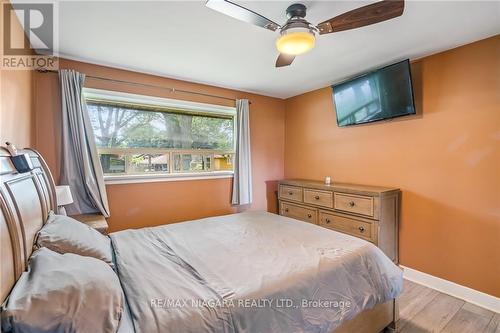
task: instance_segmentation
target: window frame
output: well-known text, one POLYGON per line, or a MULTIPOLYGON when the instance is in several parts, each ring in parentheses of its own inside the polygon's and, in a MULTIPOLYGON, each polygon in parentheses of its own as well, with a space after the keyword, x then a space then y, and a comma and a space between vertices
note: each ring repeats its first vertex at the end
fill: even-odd
POLYGON ((221 178, 228 178, 233 177, 234 171, 230 170, 213 171, 214 155, 229 154, 235 155, 236 151, 237 129, 236 108, 232 107, 158 97, 98 89, 90 88, 83 88, 83 97, 87 103, 99 103, 126 107, 155 112, 163 112, 211 116, 215 116, 231 118, 233 122, 233 145, 232 150, 194 149, 159 148, 102 148, 96 147, 98 153, 107 152, 118 155, 133 154, 163 154, 168 155, 169 161, 168 172, 156 173, 129 173, 112 175, 108 174, 104 174, 105 184, 134 183, 145 182, 187 180, 221 178), (178 153, 183 154, 198 154, 204 156, 209 155, 211 159, 210 164, 210 171, 174 171, 173 155, 178 153))

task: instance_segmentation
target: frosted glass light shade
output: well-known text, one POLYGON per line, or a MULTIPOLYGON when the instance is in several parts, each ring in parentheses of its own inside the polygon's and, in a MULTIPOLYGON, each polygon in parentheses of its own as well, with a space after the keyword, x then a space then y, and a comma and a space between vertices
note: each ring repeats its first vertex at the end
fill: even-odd
POLYGON ((307 52, 313 48, 315 44, 315 37, 313 33, 309 32, 299 31, 301 32, 289 32, 282 35, 278 38, 276 42, 276 46, 279 52, 290 55, 299 55, 307 52))

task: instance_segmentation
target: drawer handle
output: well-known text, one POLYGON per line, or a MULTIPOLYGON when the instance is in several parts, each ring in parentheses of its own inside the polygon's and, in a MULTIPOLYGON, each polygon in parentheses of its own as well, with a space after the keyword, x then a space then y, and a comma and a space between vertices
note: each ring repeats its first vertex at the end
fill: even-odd
POLYGON ((327 224, 331 222, 331 220, 327 218, 326 217, 325 221, 327 224))
POLYGON ((349 204, 350 207, 354 207, 355 205, 356 204, 352 201, 350 201, 349 204))
POLYGON ((358 228, 361 233, 363 233, 365 230, 366 229, 362 226, 361 226, 358 228))
POLYGON ((320 198, 317 194, 314 198, 315 200, 319 200, 320 198))
POLYGON ((288 212, 290 210, 287 208, 285 208, 285 212, 288 212))
POLYGON ((289 195, 293 195, 293 192, 289 191, 291 192, 288 192, 289 195))
POLYGON ((313 216, 310 214, 307 215, 309 219, 310 218, 313 216))

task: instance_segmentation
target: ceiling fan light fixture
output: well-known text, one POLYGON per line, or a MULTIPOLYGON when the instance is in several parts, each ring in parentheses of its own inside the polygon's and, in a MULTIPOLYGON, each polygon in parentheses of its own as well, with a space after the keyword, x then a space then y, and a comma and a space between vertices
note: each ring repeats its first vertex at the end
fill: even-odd
POLYGON ((405 4, 405 0, 381 0, 349 11, 331 18, 316 25, 311 24, 306 18, 307 8, 304 4, 299 3, 295 3, 287 7, 286 11, 287 21, 282 26, 251 10, 233 2, 235 0, 207 0, 206 6, 227 15, 242 21, 274 31, 279 30, 281 35, 276 41, 276 47, 280 53, 275 64, 276 67, 283 67, 291 65, 296 56, 303 54, 311 50, 315 45, 315 38, 316 34, 322 35, 341 31, 354 29, 374 24, 392 19, 403 15, 405 4))
POLYGON ((295 32, 285 32, 278 38, 276 42, 276 46, 279 52, 290 55, 298 55, 303 54, 309 51, 314 47, 315 43, 315 36, 313 32, 309 31, 297 31, 295 32))

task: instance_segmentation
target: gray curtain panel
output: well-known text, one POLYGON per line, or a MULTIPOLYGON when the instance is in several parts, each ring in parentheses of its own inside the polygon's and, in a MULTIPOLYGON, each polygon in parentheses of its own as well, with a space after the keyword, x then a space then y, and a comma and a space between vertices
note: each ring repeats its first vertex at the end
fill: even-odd
POLYGON ((110 214, 102 170, 96 148, 90 120, 82 94, 85 75, 73 70, 59 70, 59 76, 61 91, 62 131, 62 147, 61 184, 70 186, 74 202, 66 207, 68 215, 99 212, 108 218, 110 214))
POLYGON ((232 205, 244 205, 252 203, 252 184, 251 161, 250 129, 249 116, 249 101, 245 99, 236 101, 237 117, 237 133, 236 152, 233 183, 232 196, 232 205))

